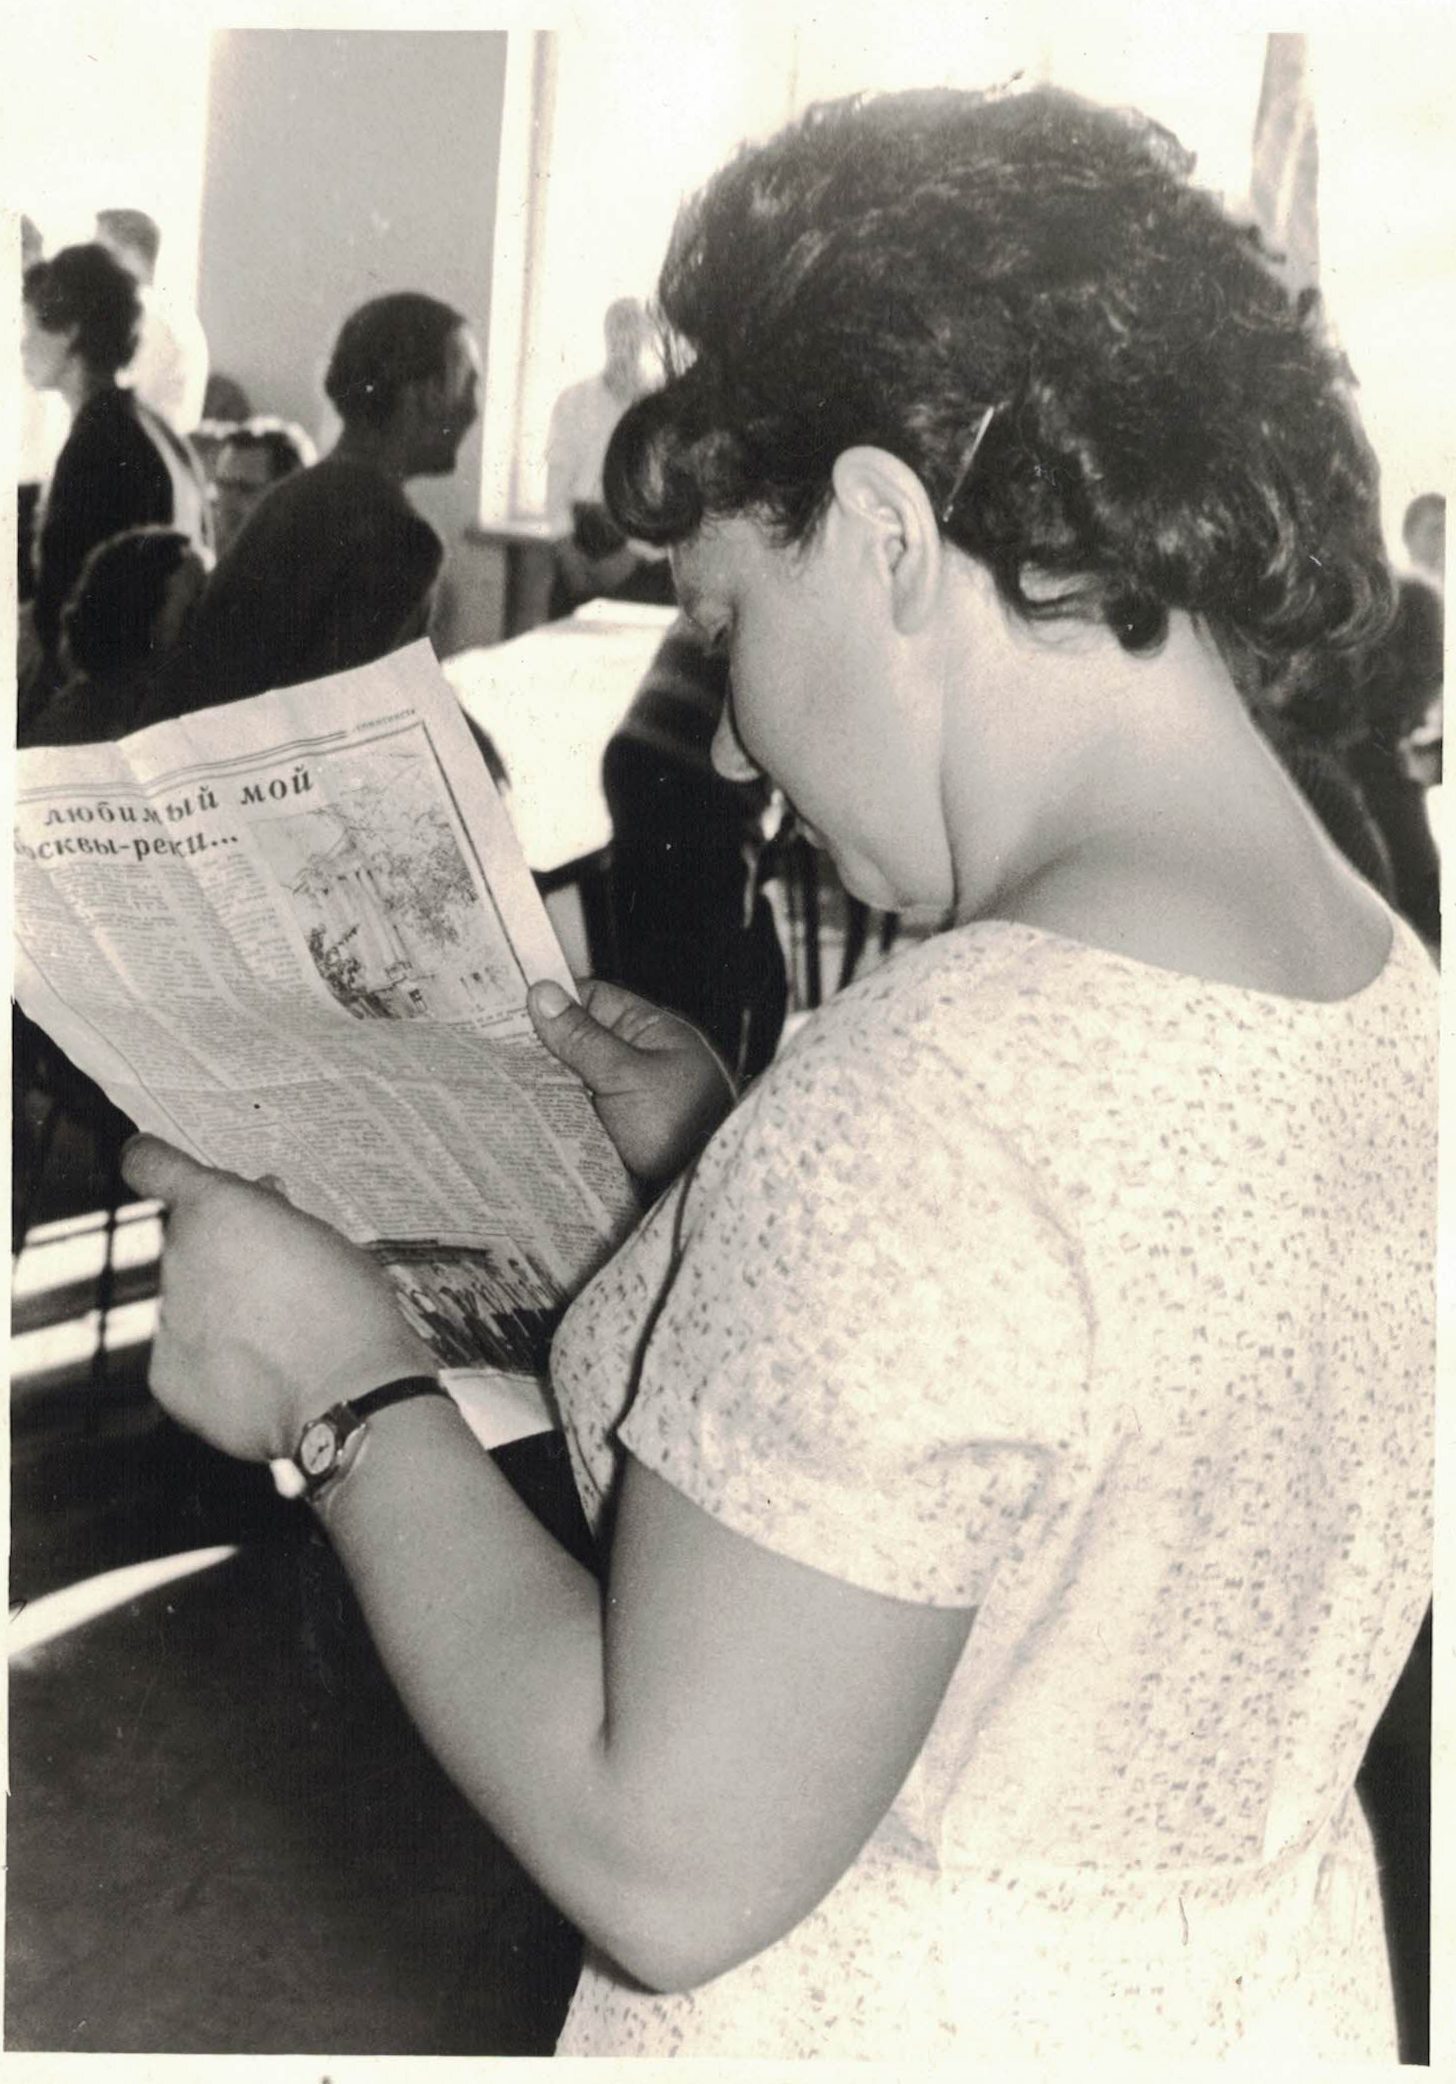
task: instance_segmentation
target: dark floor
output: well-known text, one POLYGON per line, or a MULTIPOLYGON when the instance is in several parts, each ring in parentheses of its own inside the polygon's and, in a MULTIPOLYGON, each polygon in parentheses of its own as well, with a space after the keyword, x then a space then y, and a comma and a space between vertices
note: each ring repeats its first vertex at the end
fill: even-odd
MULTIPOLYGON (((580 1941, 434 1765, 401 1709, 368 1640, 348 1585, 306 1509, 279 1500, 267 1472, 220 1457, 172 1424, 146 1394, 144 1346, 112 1356, 103 1379, 76 1365, 13 1381, 11 1611, 110 1569, 224 1543, 240 1545, 233 1559, 135 1598, 11 1660, 4 2046, 13 2051, 547 2055, 578 1973, 580 1941)), ((62 1121, 28 1212, 34 1226, 105 1202, 108 1168, 85 1121, 62 1121)), ((501 1452, 501 1465, 565 1540, 586 1541, 558 1443, 523 1443, 501 1452)))
MULTIPOLYGON (((13 1387, 11 1607, 128 1562, 227 1542, 241 1545, 233 1559, 137 1598, 11 1661, 5 2045, 13 2050, 175 2053, 548 2054, 575 1979, 580 1943, 425 1754, 370 1647, 347 1584, 305 1510, 279 1501, 266 1472, 228 1462, 179 1432, 145 1395, 145 1352, 134 1351, 98 1385, 83 1372, 13 1387)), ((1368 1753, 1361 1786, 1380 1849, 1406 2062, 1427 2059, 1431 1640, 1429 1624, 1368 1753)), ((585 1542, 557 1443, 526 1443, 502 1452, 502 1466, 564 1540, 585 1542)), ((105 1180, 85 1137, 68 1131, 53 1150, 32 1220, 95 1204, 105 1180)))
MULTIPOLYGON (((236 2053, 549 2054, 577 1972, 580 1943, 432 1762, 396 1701, 332 1554, 302 1508, 277 1501, 266 1474, 218 1462, 159 1416, 132 1438, 106 1483, 104 1436, 90 1455, 73 1443, 67 1487, 57 1489, 24 1437, 15 1460, 12 1604, 74 1563, 88 1514, 92 1564, 234 1540, 243 1544, 232 1559, 147 1594, 11 1660, 5 2045, 12 2050, 236 2053), (68 1530, 60 1548, 45 1538, 46 1523, 68 1530)), ((133 1402, 125 1379, 107 1390, 113 1420, 133 1402)))
POLYGON ((577 1971, 576 1939, 431 1763, 346 1618, 352 1608, 326 1547, 298 1540, 255 1546, 196 1578, 160 1589, 17 1661, 11 1676, 12 1740, 5 2040, 10 2049, 160 2052, 549 2053, 577 1971))

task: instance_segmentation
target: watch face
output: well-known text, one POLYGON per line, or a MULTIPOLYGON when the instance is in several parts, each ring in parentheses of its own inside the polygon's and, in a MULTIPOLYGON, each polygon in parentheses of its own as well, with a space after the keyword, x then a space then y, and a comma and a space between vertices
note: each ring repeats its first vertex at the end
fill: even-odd
POLYGON ((308 1478, 315 1478, 323 1474, 331 1467, 338 1453, 338 1435, 332 1419, 326 1416, 313 1421, 304 1431, 300 1440, 297 1456, 298 1464, 308 1478))

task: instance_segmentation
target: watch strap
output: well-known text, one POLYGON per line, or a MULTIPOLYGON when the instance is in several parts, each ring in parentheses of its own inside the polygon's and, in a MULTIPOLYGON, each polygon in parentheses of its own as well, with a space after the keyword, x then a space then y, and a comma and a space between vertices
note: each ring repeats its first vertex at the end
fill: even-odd
POLYGON ((448 1396, 448 1392, 435 1376, 419 1374, 405 1377, 347 1399, 347 1406, 359 1420, 364 1421, 392 1405, 425 1395, 448 1396))

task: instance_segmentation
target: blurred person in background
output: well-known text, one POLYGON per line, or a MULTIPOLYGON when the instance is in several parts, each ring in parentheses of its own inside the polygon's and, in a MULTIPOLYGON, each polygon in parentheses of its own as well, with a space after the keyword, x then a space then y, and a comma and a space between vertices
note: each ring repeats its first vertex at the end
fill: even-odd
POLYGON ((1444 495, 1432 491, 1419 495, 1409 503, 1403 518, 1402 536, 1411 571, 1442 593, 1444 589, 1446 502, 1444 495))
POLYGON ((335 446, 322 460, 277 482, 255 508, 213 575, 186 644, 163 673, 146 721, 334 674, 386 655, 426 633, 444 552, 439 536, 407 498, 404 487, 413 477, 450 474, 479 411, 480 360, 474 338, 461 315, 436 298, 400 291, 371 301, 349 316, 337 337, 324 385, 343 426, 335 446))
POLYGON ((95 237, 135 277, 141 292, 142 314, 136 352, 120 378, 179 432, 190 433, 203 418, 210 357, 204 332, 195 310, 157 288, 156 275, 162 235, 155 219, 142 210, 110 207, 96 212, 95 237))
POLYGON ((1324 683, 1308 699, 1300 695, 1280 706, 1255 702, 1250 706, 1256 722, 1323 828, 1351 865, 1389 903, 1395 905, 1397 896, 1394 872, 1382 831, 1370 811, 1353 770, 1355 748, 1365 736, 1358 695, 1349 661, 1331 660, 1324 683))
POLYGON ((97 546, 89 555, 62 615, 62 661, 67 677, 36 714, 22 719, 17 741, 23 746, 85 743, 120 738, 134 728, 158 665, 179 644, 206 584, 206 570, 190 539, 179 531, 157 527, 129 529, 97 546))
POLYGON ((598 373, 568 387, 555 402, 547 435, 547 520, 552 534, 555 574, 550 600, 552 618, 567 614, 587 599, 599 596, 670 603, 672 596, 670 571, 661 554, 625 538, 602 502, 602 464, 612 432, 625 411, 649 385, 646 360, 650 334, 646 310, 637 298, 623 297, 610 304, 604 316, 605 365, 598 373))
POLYGON ((1444 653, 1443 595, 1423 577, 1404 575, 1398 581, 1396 611, 1390 630, 1364 656, 1358 682, 1363 728, 1349 755, 1350 767, 1371 816, 1380 831, 1392 869, 1397 907, 1435 951, 1441 942, 1440 859, 1428 812, 1427 793, 1441 778, 1444 653))
MULTIPOLYGON (((1418 496, 1405 512, 1403 532, 1406 551, 1414 572, 1433 588, 1441 604, 1441 637, 1444 644, 1445 525, 1446 501, 1443 495, 1431 492, 1418 496)), ((1407 743, 1407 763, 1412 776, 1426 788, 1425 808, 1439 848, 1446 844, 1443 778, 1443 695, 1438 695, 1429 705, 1425 716, 1407 743)))
POLYGON ((1410 502, 1401 531, 1412 570, 1396 577, 1394 616, 1382 632, 1356 653, 1329 656, 1317 685, 1296 690, 1277 707, 1255 703, 1255 717, 1314 811, 1350 863, 1415 926, 1433 949, 1440 947, 1439 861, 1428 810, 1430 789, 1440 783, 1442 750, 1444 498, 1429 492, 1410 502))
POLYGON ((261 415, 221 431, 209 475, 212 490, 216 547, 219 560, 227 554, 250 515, 275 484, 317 461, 313 443, 303 429, 283 420, 261 415))
POLYGON ((135 350, 141 302, 135 280, 102 245, 68 247, 28 268, 23 281, 22 365, 32 387, 57 393, 71 413, 71 425, 40 508, 35 544, 35 590, 31 605, 34 643, 21 675, 22 696, 37 696, 55 685, 62 611, 90 550, 126 528, 155 523, 178 528, 211 560, 211 506, 198 460, 183 436, 117 380, 135 350))

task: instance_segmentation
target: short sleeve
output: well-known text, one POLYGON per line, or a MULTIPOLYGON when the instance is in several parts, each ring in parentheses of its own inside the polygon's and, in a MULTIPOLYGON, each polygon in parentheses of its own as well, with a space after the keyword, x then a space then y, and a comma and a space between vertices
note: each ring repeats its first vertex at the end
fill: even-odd
POLYGON ((794 1076, 784 1061, 750 1099, 737 1147, 684 1202, 678 1262, 643 1353, 635 1396, 617 1435, 623 1446, 715 1518, 775 1551, 884 1595, 936 1605, 978 1606, 996 1570, 1058 1493, 1058 1470, 1081 1450, 1091 1331, 1078 1257, 1020 1158, 973 1106, 963 1080, 922 1048, 892 1067, 816 1064, 812 1050, 794 1076))

